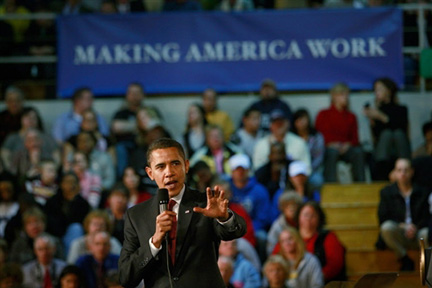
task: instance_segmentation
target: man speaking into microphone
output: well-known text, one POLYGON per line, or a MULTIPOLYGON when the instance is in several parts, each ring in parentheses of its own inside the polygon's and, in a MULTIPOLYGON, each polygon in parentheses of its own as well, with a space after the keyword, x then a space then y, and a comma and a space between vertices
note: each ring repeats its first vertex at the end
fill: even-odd
POLYGON ((127 211, 125 217, 124 242, 119 261, 119 276, 121 285, 126 288, 135 287, 143 280, 146 288, 157 287, 165 288, 174 287, 198 287, 202 288, 211 287, 220 288, 225 287, 217 265, 218 247, 221 240, 230 240, 241 237, 246 233, 246 225, 244 219, 228 209, 228 201, 218 186, 212 190, 208 187, 205 194, 185 186, 186 176, 189 169, 189 161, 185 159, 185 154, 181 144, 171 139, 163 138, 151 143, 147 153, 148 164, 146 171, 150 179, 154 180, 159 187, 158 196, 131 208, 127 211))

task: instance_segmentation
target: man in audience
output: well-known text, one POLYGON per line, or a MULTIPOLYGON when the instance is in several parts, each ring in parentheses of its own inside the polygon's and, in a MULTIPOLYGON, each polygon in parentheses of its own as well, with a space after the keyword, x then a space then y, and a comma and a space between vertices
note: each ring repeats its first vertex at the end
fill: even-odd
POLYGON ((264 137, 259 140, 255 147, 253 161, 254 168, 257 170, 267 162, 269 157, 271 144, 278 142, 284 143, 286 154, 289 160, 299 160, 305 163, 308 168, 308 176, 311 171, 311 159, 309 149, 306 142, 300 137, 289 131, 290 121, 282 110, 277 109, 272 112, 270 116, 271 123, 270 124, 270 130, 271 134, 264 137))
POLYGON ((354 181, 365 182, 365 173, 364 154, 359 142, 357 118, 349 109, 349 97, 350 89, 345 83, 338 83, 333 86, 330 91, 331 97, 331 106, 327 109, 322 110, 317 114, 315 126, 317 130, 323 134, 326 146, 324 165, 324 177, 326 182, 337 182, 337 161, 340 160, 351 163, 354 181))
MULTIPOLYGON (((55 121, 53 129, 53 137, 60 145, 73 135, 77 135, 80 131, 80 127, 82 120, 82 114, 89 109, 91 109, 93 104, 93 94, 90 88, 86 87, 82 87, 75 90, 72 96, 73 107, 71 111, 61 114, 55 121)), ((101 133, 105 136, 109 135, 109 130, 108 125, 104 119, 99 115, 97 115, 97 120, 99 129, 101 133)))
POLYGON ((386 245, 395 252, 400 262, 402 271, 409 271, 414 269, 414 262, 407 254, 407 248, 417 248, 418 244, 418 239, 424 238, 426 243, 428 243, 428 230, 427 226, 430 218, 429 210, 428 197, 429 193, 427 189, 416 186, 412 184, 413 171, 410 160, 399 158, 396 162, 394 171, 394 175, 396 182, 389 185, 380 191, 380 201, 378 211, 380 226, 380 234, 386 245))
POLYGON ((288 104, 283 101, 279 97, 277 89, 276 84, 272 79, 266 79, 261 83, 260 94, 261 99, 258 101, 253 103, 250 107, 256 109, 261 112, 261 126, 260 128, 266 132, 269 132, 270 126, 270 116, 273 111, 277 109, 282 111, 285 118, 292 121, 292 112, 288 104))
POLYGON ((21 116, 23 112, 24 94, 19 88, 11 86, 6 89, 5 94, 5 99, 6 109, 0 112, 0 146, 1 146, 9 133, 16 132, 21 128, 21 116))
POLYGON ((34 251, 37 258, 23 265, 22 269, 24 277, 24 284, 28 287, 41 287, 45 288, 50 287, 55 287, 57 283, 59 276, 66 264, 64 260, 53 258, 56 250, 56 243, 52 237, 46 234, 42 234, 36 238, 34 242, 34 251))

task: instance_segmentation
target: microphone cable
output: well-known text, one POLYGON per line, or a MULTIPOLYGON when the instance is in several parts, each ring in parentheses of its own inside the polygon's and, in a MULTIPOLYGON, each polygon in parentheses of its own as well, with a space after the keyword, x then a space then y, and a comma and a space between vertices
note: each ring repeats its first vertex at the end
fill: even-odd
POLYGON ((167 268, 168 274, 170 287, 173 288, 172 278, 170 268, 170 261, 171 261, 168 249, 169 246, 167 234, 165 236, 166 250, 165 248, 166 252, 167 268))

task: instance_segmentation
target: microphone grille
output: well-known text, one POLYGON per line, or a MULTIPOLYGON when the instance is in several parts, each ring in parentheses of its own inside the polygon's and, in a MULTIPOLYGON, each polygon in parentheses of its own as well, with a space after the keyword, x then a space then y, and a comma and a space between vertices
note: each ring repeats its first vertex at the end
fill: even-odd
POLYGON ((159 189, 157 193, 158 201, 159 203, 163 203, 167 204, 169 201, 169 194, 167 189, 163 188, 162 188, 160 189, 159 189))

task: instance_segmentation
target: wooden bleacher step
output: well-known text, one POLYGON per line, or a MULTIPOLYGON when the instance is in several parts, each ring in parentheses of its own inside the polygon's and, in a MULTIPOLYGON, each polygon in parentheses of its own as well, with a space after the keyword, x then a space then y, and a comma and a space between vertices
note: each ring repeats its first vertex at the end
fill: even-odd
POLYGON ((321 196, 321 201, 322 205, 329 203, 379 203, 379 193, 382 188, 388 184, 387 182, 372 182, 374 183, 338 184, 326 184, 322 187, 321 196))

